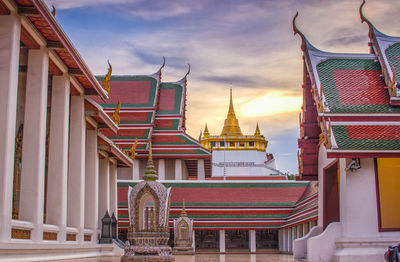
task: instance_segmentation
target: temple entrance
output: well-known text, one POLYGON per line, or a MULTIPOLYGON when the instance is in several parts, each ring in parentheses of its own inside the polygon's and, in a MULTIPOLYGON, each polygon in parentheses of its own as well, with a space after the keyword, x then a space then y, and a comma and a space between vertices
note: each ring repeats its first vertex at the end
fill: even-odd
POLYGON ((278 230, 256 230, 256 246, 257 250, 262 249, 279 249, 278 230))
POLYGON ((249 231, 247 230, 226 230, 225 233, 225 242, 226 250, 243 249, 249 249, 249 231))
POLYGON ((219 251, 219 231, 217 230, 196 230, 195 233, 195 242, 196 250, 202 249, 206 249, 208 250, 212 249, 218 251, 219 251))
POLYGON ((340 221, 339 208, 339 176, 338 163, 337 161, 325 168, 324 169, 324 177, 323 182, 324 180, 323 204, 323 226, 324 230, 331 222, 336 222, 340 221))

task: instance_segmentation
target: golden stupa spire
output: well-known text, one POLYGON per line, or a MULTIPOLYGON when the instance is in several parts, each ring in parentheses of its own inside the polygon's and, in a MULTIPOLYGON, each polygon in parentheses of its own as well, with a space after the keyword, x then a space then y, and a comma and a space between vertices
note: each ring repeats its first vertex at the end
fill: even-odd
POLYGON ((228 112, 227 117, 225 120, 223 129, 221 133, 221 136, 225 135, 234 136, 241 136, 243 135, 239 126, 239 122, 235 114, 233 105, 232 92, 232 83, 230 86, 230 103, 228 112))
POLYGON ((261 135, 258 123, 257 122, 255 133, 254 135, 257 136, 261 136, 261 135))
POLYGON ((154 163, 152 157, 152 145, 150 141, 149 146, 149 156, 146 168, 145 173, 143 177, 144 180, 149 181, 154 181, 158 179, 158 176, 156 171, 154 168, 154 163))
POLYGON ((208 137, 210 135, 208 129, 207 124, 206 122, 204 132, 203 133, 204 137, 208 137))

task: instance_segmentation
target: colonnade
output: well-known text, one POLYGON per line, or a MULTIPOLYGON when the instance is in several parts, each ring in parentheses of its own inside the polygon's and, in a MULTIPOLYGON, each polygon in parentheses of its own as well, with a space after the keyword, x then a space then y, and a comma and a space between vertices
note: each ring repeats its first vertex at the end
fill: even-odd
POLYGON ((280 229, 279 232, 279 251, 281 252, 285 252, 292 253, 293 251, 293 241, 306 235, 311 229, 313 227, 317 225, 317 221, 310 221, 308 222, 289 227, 284 229, 280 229))
MULTIPOLYGON (((174 161, 173 176, 172 180, 187 180, 186 176, 184 171, 186 167, 185 166, 184 159, 171 159, 174 161)), ((161 180, 171 180, 171 177, 168 177, 168 168, 166 163, 167 159, 157 159, 158 165, 157 163, 158 179, 161 180)), ((140 159, 135 159, 132 169, 132 173, 123 176, 121 179, 125 179, 140 180, 144 172, 140 173, 140 159)), ((205 163, 204 159, 197 159, 197 180, 205 180, 205 163)), ((129 172, 127 169, 122 172, 129 172)), ((141 161, 147 161, 146 159, 141 161)))
POLYGON ((43 41, 38 49, 28 49, 28 55, 25 75, 21 78, 20 65, 20 52, 21 18, 15 11, 10 14, 0 16, 0 77, 2 84, 0 91, 0 121, 2 125, 0 131, 0 244, 16 240, 37 243, 48 241, 59 243, 97 243, 99 223, 99 219, 106 211, 117 212, 117 160, 98 148, 98 128, 87 129, 84 92, 71 95, 71 82, 75 79, 66 66, 60 75, 49 75, 49 63, 51 51, 43 41), (15 144, 16 138, 17 107, 21 102, 24 109, 21 169, 20 178, 18 214, 16 218, 12 219, 13 190, 15 144), (25 101, 18 101, 18 88, 25 88, 25 101), (26 76, 26 84, 21 82, 26 76))

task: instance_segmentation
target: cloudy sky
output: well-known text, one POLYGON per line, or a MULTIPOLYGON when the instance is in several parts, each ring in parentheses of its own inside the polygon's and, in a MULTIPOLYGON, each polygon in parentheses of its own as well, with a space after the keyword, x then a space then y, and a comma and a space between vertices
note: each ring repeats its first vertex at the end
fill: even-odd
MULTIPOLYGON (((197 138, 206 121, 211 134, 220 134, 228 108, 229 98, 229 82, 233 84, 235 110, 244 134, 253 134, 257 121, 262 132, 269 141, 268 151, 274 154, 279 168, 285 172, 297 173, 297 159, 298 117, 302 101, 302 63, 299 36, 293 36, 291 20, 298 9, 299 13, 297 24, 314 46, 325 51, 363 53, 368 52, 368 26, 360 23, 358 11, 361 0, 334 1, 320 0, 179 0, 46 0, 47 4, 56 6, 56 17, 91 69, 94 74, 105 74, 107 69, 106 60, 110 60, 113 66, 113 74, 151 74, 157 71, 162 62, 162 56, 166 56, 166 66, 163 72, 163 81, 175 81, 181 79, 187 71, 187 63, 192 64, 188 84, 188 133, 197 138)), ((369 0, 365 7, 365 14, 383 33, 400 36, 400 0, 369 0)))

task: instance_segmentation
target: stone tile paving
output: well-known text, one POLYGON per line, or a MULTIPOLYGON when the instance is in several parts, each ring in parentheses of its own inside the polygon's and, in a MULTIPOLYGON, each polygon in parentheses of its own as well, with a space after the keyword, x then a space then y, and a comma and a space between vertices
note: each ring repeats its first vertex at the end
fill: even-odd
MULTIPOLYGON (((211 254, 199 254, 195 256, 175 256, 176 262, 293 262, 300 261, 294 259, 292 255, 276 254, 229 254, 225 255, 211 254)), ((62 260, 58 260, 64 262, 119 262, 121 257, 100 257, 98 258, 86 258, 82 259, 62 260)))

